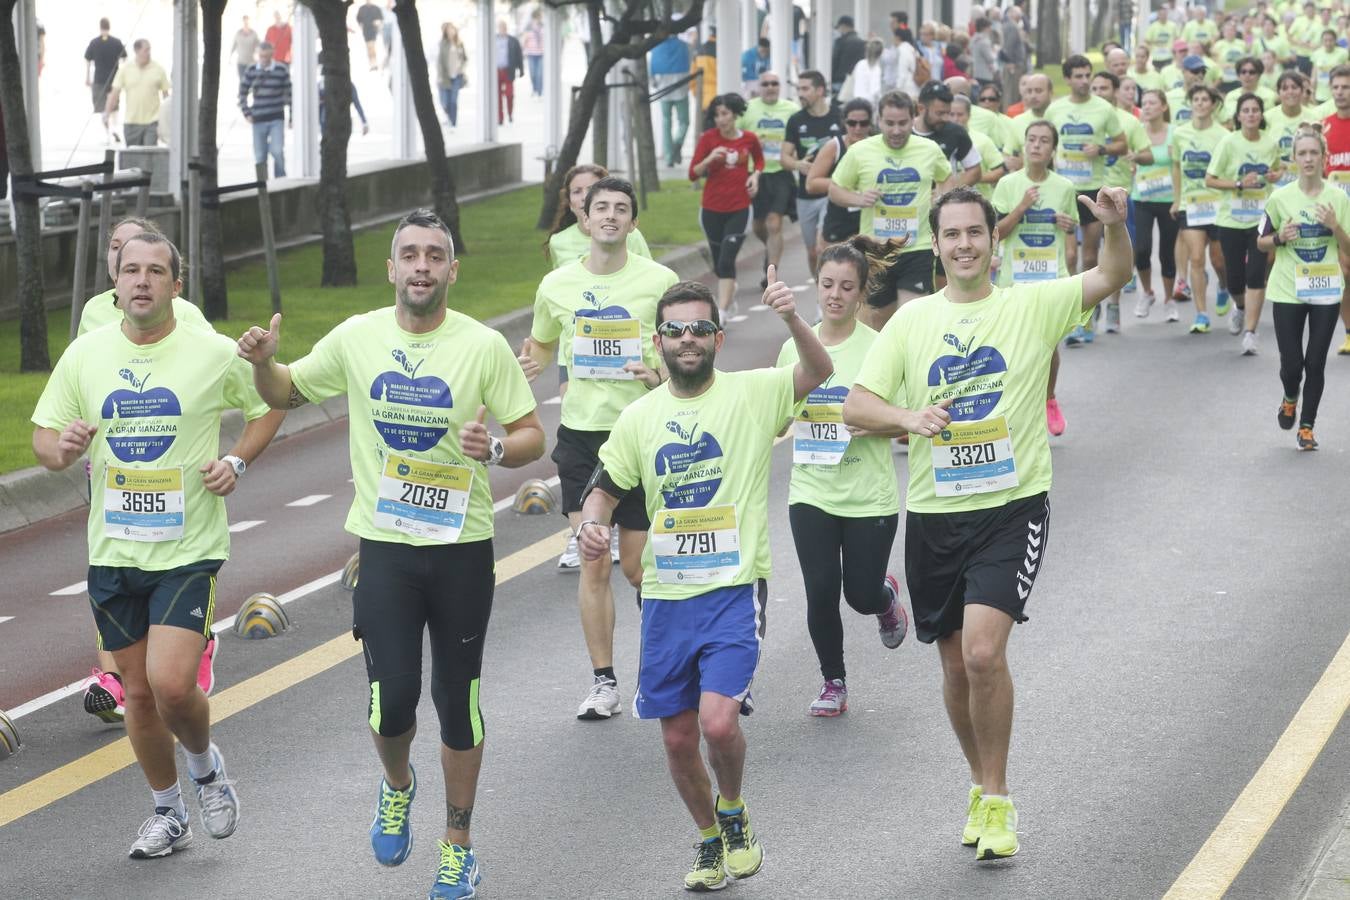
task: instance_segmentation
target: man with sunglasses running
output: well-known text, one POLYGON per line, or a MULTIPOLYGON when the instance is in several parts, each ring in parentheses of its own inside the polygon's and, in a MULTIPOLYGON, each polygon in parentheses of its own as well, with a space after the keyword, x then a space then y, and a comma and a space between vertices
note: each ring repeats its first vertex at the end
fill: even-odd
POLYGON ((660 718, 669 772, 700 834, 694 866, 683 882, 688 891, 709 891, 724 888, 726 876, 746 878, 758 873, 764 855, 750 825, 742 790, 746 743, 737 718, 751 711, 751 682, 759 659, 770 561, 767 522, 768 481, 774 441, 796 405, 833 372, 830 357, 809 325, 796 313, 793 293, 770 266, 762 302, 785 320, 800 360, 795 366, 726 373, 713 368, 724 339, 712 291, 697 282, 679 282, 657 302, 655 348, 664 361, 670 380, 623 410, 600 454, 601 464, 583 506, 578 546, 584 559, 596 560, 608 553, 611 516, 627 494, 641 487, 652 527, 644 552, 641 657, 635 708, 641 718, 660 718), (700 752, 704 740, 718 788, 716 798, 700 752))

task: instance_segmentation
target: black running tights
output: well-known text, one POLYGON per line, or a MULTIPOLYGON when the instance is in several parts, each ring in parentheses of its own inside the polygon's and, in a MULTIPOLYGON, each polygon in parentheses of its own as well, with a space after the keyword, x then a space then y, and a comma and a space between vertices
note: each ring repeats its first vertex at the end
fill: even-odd
POLYGON ((1324 305, 1278 302, 1272 303, 1275 334, 1280 357, 1280 376, 1286 398, 1299 398, 1302 381, 1302 399, 1299 412, 1299 426, 1313 427, 1324 388, 1324 372, 1326 360, 1339 321, 1339 304, 1324 305), (1306 351, 1304 345, 1305 322, 1307 327, 1306 351))
POLYGON ((1140 271, 1148 271, 1151 267, 1153 229, 1156 222, 1159 236, 1158 252, 1162 277, 1166 279, 1174 279, 1176 275, 1175 247, 1179 223, 1171 216, 1170 203, 1135 201, 1135 268, 1140 271))
POLYGON ((797 503, 789 506, 789 519, 805 585, 807 604, 807 624, 824 679, 844 679, 843 628, 839 605, 841 589, 848 604, 859 614, 877 615, 888 611, 890 599, 883 586, 887 565, 898 526, 898 514, 855 518, 836 516, 809 504, 797 503))

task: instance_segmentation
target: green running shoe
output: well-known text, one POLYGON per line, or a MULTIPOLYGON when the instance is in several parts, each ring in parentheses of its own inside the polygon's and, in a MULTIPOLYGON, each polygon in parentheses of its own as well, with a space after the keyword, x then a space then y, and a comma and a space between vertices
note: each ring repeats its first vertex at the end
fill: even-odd
POLYGON ((962 846, 976 846, 981 835, 983 821, 980 815, 980 803, 982 796, 982 786, 972 786, 969 791, 968 817, 962 832, 962 846))
POLYGON ((1012 801, 1007 798, 982 797, 980 813, 982 821, 982 827, 976 850, 977 860, 990 860, 1010 857, 1016 854, 1019 848, 1017 833, 1018 817, 1012 801))
POLYGON ((727 814, 718 809, 716 817, 725 849, 725 867, 727 874, 736 879, 749 878, 761 869, 764 854, 750 825, 747 810, 743 807, 738 812, 727 814))
POLYGON ((723 842, 719 837, 696 844, 696 857, 690 872, 684 878, 685 890, 696 892, 706 892, 720 890, 726 886, 726 877, 724 869, 725 852, 723 842))

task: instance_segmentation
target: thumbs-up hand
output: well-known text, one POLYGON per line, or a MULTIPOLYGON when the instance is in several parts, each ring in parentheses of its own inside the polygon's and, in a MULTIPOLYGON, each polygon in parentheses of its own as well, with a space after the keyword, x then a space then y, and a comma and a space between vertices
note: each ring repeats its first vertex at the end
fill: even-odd
POLYGON ((482 462, 487 462, 489 458, 490 442, 490 435, 484 423, 487 412, 486 406, 480 405, 475 420, 467 423, 461 428, 459 436, 462 452, 467 456, 482 462))
POLYGON ((241 337, 238 342, 238 355, 255 366, 266 364, 275 357, 279 344, 281 314, 277 313, 272 317, 269 328, 266 332, 260 326, 252 326, 241 337))
POLYGON ((785 321, 789 321, 796 314, 795 307, 795 296, 791 288, 777 278, 777 266, 772 264, 768 266, 766 276, 768 283, 762 298, 762 303, 769 307, 785 321))
POLYGON ((520 353, 517 359, 528 382, 533 382, 542 373, 542 368, 532 355, 532 351, 534 347, 533 341, 527 337, 523 342, 520 353))

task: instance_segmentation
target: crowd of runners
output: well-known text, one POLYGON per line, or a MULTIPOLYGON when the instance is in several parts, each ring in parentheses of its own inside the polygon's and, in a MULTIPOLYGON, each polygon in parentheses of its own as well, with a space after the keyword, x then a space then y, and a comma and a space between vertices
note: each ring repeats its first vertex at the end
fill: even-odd
POLYGON ((952 789, 952 835, 986 861, 1018 853, 1018 823, 1006 776, 1013 709, 1006 645, 1029 600, 1048 540, 1051 440, 1067 427, 1055 393, 1061 351, 1122 330, 1122 293, 1134 292, 1132 315, 1180 323, 1186 303, 1196 336, 1227 315, 1236 353, 1258 354, 1263 301, 1270 299, 1282 381, 1276 422, 1309 451, 1350 258, 1350 66, 1324 11, 1310 2, 1294 17, 1262 0, 1250 15, 1172 23, 1165 8, 1132 53, 1108 45, 1100 68, 1079 54, 1062 63, 1062 97, 1046 73, 1025 75, 1009 109, 997 84, 957 78, 834 103, 822 72, 800 71, 791 102, 778 73, 760 73, 755 98, 719 94, 688 163, 713 264, 709 288, 654 261, 639 230, 633 185, 591 164, 565 173, 558 221, 544 247, 554 269, 538 285, 529 337, 518 347, 453 308, 459 263, 446 225, 420 209, 393 228, 388 266, 394 304, 345 320, 289 366, 277 362, 282 317, 227 339, 183 299, 180 253, 149 219, 128 219, 112 230, 107 263, 115 287, 85 305, 80 335, 61 358, 33 414, 35 456, 52 470, 89 458, 88 583, 100 655, 84 708, 105 721, 123 721, 154 799, 129 855, 164 857, 193 840, 173 750, 180 742, 206 833, 224 839, 239 823, 239 793, 210 734, 215 576, 230 551, 224 501, 270 442, 287 410, 346 394, 354 500, 345 527, 361 541, 353 623, 363 647, 369 687, 366 714, 381 769, 370 836, 375 859, 392 867, 409 858, 418 778, 409 761, 428 633, 447 813, 430 897, 472 898, 482 876, 470 829, 484 742, 478 683, 494 588, 492 466, 524 467, 551 447, 571 536, 557 567, 578 572, 578 613, 592 669, 576 717, 599 722, 621 715, 629 677, 636 715, 659 720, 670 775, 699 835, 686 889, 706 892, 758 873, 765 856, 742 790, 752 686, 764 635, 772 446, 788 437, 793 461, 787 508, 821 680, 802 712, 833 718, 849 708, 840 601, 876 620, 881 644, 894 650, 910 632, 939 649, 945 705, 971 780, 952 789), (737 256, 749 232, 763 247, 761 303, 780 319, 784 340, 775 366, 739 372, 716 368, 736 312, 737 256), (624 678, 615 669, 615 562, 641 607, 640 671, 624 678), (813 323, 797 312, 796 294, 779 276, 787 222, 797 219, 815 290, 813 323), (529 383, 558 366, 561 423, 549 442, 529 383), (216 456, 222 411, 241 409, 248 425, 226 455, 216 456), (886 571, 904 509, 903 577, 886 571), (903 448, 908 476, 902 493, 895 460, 903 448))

